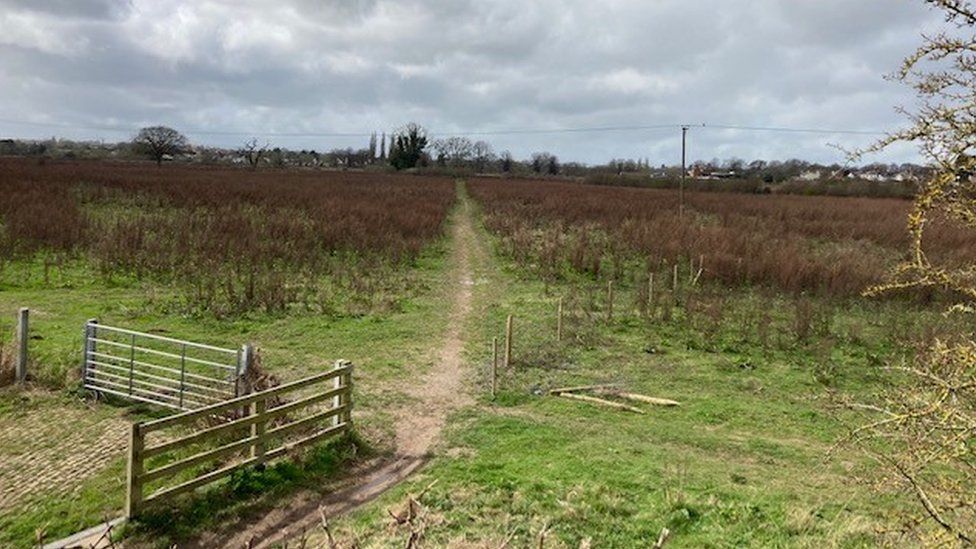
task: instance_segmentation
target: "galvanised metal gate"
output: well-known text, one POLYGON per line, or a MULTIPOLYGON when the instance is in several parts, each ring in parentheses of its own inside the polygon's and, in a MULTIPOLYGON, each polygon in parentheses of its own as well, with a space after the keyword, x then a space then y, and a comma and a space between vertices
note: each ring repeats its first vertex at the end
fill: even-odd
POLYGON ((180 410, 193 410, 234 398, 242 393, 242 378, 251 355, 250 346, 244 346, 239 350, 228 349, 109 326, 90 320, 85 324, 84 339, 83 386, 87 389, 180 410))

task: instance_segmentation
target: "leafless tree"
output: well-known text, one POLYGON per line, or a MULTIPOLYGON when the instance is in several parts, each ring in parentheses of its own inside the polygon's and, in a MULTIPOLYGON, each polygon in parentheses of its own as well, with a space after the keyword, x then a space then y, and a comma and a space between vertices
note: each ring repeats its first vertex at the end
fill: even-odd
POLYGON ((133 139, 134 148, 138 151, 149 156, 160 165, 165 156, 179 154, 189 149, 189 143, 186 137, 176 130, 165 126, 143 127, 133 139))
POLYGON ((472 159, 476 172, 484 172, 487 166, 494 161, 495 155, 490 144, 482 140, 478 140, 472 146, 472 159))
POLYGON ((447 138, 435 140, 431 146, 440 159, 454 167, 458 167, 462 166, 472 158, 474 144, 468 138, 460 136, 452 136, 447 138))
MULTIPOLYGON (((851 153, 854 160, 899 142, 915 142, 933 170, 933 176, 923 183, 907 222, 912 242, 908 259, 896 268, 887 282, 867 291, 869 295, 922 288, 942 292, 953 298, 950 313, 976 313, 976 265, 934 263, 926 252, 925 228, 936 218, 976 231, 976 42, 976 11, 968 0, 925 0, 929 4, 943 11, 950 27, 940 34, 925 37, 923 43, 891 77, 913 88, 920 102, 915 110, 899 109, 911 120, 910 128, 891 134, 866 150, 851 153)), ((853 438, 878 459, 917 501, 936 527, 926 545, 976 544, 976 342, 968 338, 941 339, 917 356, 912 365, 888 368, 896 376, 891 387, 876 403, 854 404, 878 416, 853 432, 853 438)))
POLYGON ((262 159, 266 154, 270 144, 259 145, 257 138, 253 138, 250 140, 245 142, 243 146, 239 149, 238 154, 244 157, 251 168, 256 169, 262 159))
POLYGON ((512 171, 514 167, 515 161, 511 153, 506 150, 501 153, 499 163, 500 170, 504 173, 508 173, 512 171))

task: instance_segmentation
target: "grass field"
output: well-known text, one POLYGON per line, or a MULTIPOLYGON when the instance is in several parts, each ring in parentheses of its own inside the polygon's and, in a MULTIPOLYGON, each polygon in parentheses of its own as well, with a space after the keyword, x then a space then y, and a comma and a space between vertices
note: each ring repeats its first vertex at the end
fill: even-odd
MULTIPOLYGON (((451 240, 445 227, 470 220, 477 228, 477 245, 492 251, 470 255, 474 304, 462 326, 467 383, 475 403, 452 414, 430 464, 404 484, 332 524, 335 536, 371 547, 402 546, 413 530, 422 530, 425 546, 527 546, 545 533, 546 547, 578 547, 589 538, 594 547, 651 546, 664 527, 670 531, 669 546, 862 546, 914 543, 903 531, 911 499, 889 485, 881 491, 875 465, 854 448, 837 443, 864 417, 846 404, 873 399, 888 381, 882 366, 907 360, 936 333, 960 333, 968 328, 942 316, 936 295, 870 300, 856 294, 898 258, 906 202, 862 199, 689 195, 686 214, 676 220, 673 192, 540 182, 470 181, 457 187, 448 179, 310 173, 290 174, 278 185, 299 187, 304 201, 320 189, 419 185, 435 203, 442 220, 404 257, 388 253, 381 235, 403 231, 376 221, 375 259, 359 258, 365 266, 381 260, 402 284, 373 288, 336 285, 337 304, 385 293, 396 307, 309 307, 293 296, 282 307, 211 311, 191 298, 194 285, 162 266, 138 276, 126 268, 106 277, 98 251, 40 233, 30 246, 13 243, 10 217, 2 224, 11 254, 0 272, 0 331, 10 333, 16 307, 32 307, 34 390, 0 389, 0 436, 5 436, 0 482, 23 475, 3 462, 35 463, 38 471, 61 470, 63 484, 40 484, 2 502, 0 545, 28 546, 40 528, 52 538, 95 523, 122 506, 123 447, 81 479, 56 465, 65 456, 112 444, 117 427, 151 412, 143 408, 89 403, 75 390, 83 321, 87 318, 219 345, 257 344, 265 368, 282 379, 294 379, 345 357, 357 364, 356 418, 360 439, 376 453, 392 452, 398 406, 412 399, 404 389, 436 360, 457 282, 452 250, 473 243, 451 240), (646 413, 636 414, 548 395, 550 388, 613 382, 630 391, 681 401, 674 409, 640 404, 646 413), (486 394, 492 337, 500 337, 508 314, 516 317, 512 368, 501 372, 495 400, 486 394), (407 493, 417 493, 436 481, 421 497, 421 518, 393 527, 387 509, 398 510, 407 493), (556 340, 556 304, 563 299, 564 338, 556 340), (74 418, 82 435, 67 437, 61 418, 74 418), (614 282, 612 313, 608 303, 607 282, 614 282), (17 431, 35 423, 49 428, 17 431)), ((311 454, 302 473, 284 470, 222 488, 173 511, 171 525, 150 522, 131 530, 139 544, 161 545, 193 538, 233 514, 282 503, 297 489, 325 493, 347 457, 341 449, 311 454), (228 494, 236 502, 213 514, 228 494)), ((130 190, 125 168, 96 167, 113 179, 97 184, 126 191, 79 205, 85 229, 128 201, 126 192, 171 194, 173 190, 130 190)), ((231 188, 258 186, 278 173, 224 170, 214 179, 231 188)), ((968 262, 970 242, 947 226, 941 254, 968 262)), ((339 275, 327 260, 312 266, 286 263, 285 272, 313 270, 322 285, 339 275)), ((56 171, 58 192, 78 197, 70 175, 56 171)), ((48 167, 22 167, 36 178, 48 167)), ((314 528, 308 535, 320 542, 325 533, 314 528)))

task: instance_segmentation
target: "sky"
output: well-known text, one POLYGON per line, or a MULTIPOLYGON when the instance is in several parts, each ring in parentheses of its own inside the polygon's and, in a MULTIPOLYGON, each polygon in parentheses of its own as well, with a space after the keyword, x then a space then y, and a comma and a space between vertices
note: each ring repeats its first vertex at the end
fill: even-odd
MULTIPOLYGON (((647 158, 653 164, 680 164, 680 124, 689 124, 688 161, 733 158, 779 160, 795 157, 818 162, 844 162, 844 154, 832 145, 850 148, 869 144, 877 135, 852 133, 812 133, 722 129, 716 125, 881 132, 905 126, 905 119, 894 107, 914 105, 912 90, 883 78, 920 44, 921 35, 947 26, 939 14, 919 0, 396 0, 193 0, 0 0, 0 137, 128 140, 141 126, 163 124, 181 130, 194 143, 235 148, 252 136, 280 147, 320 150, 365 146, 370 132, 389 132, 411 120, 424 125, 435 137, 462 133, 523 158, 535 151, 550 151, 564 160, 600 164, 612 158, 647 158), (634 127, 643 128, 593 131, 547 131, 634 127)), ((918 161, 912 146, 904 145, 865 160, 885 162, 918 161)))

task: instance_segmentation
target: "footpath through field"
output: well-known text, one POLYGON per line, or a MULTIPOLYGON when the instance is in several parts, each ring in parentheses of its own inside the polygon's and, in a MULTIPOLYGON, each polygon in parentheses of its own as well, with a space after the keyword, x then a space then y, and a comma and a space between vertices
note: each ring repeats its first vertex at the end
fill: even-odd
POLYGON ((473 289, 476 284, 474 264, 484 264, 490 256, 487 245, 475 230, 473 208, 462 183, 458 183, 459 206, 453 220, 450 250, 450 273, 447 279, 450 285, 451 303, 447 328, 432 367, 422 377, 406 377, 413 383, 404 389, 409 399, 394 411, 396 450, 393 458, 380 459, 367 464, 359 474, 351 475, 344 485, 325 499, 303 498, 273 510, 251 526, 230 535, 206 534, 189 545, 200 547, 269 547, 320 523, 320 507, 327 516, 335 516, 353 509, 375 498, 407 477, 425 463, 436 444, 450 414, 471 402, 465 383, 467 373, 462 355, 464 344, 464 329, 472 308, 473 289))

